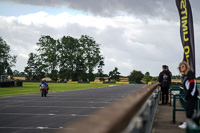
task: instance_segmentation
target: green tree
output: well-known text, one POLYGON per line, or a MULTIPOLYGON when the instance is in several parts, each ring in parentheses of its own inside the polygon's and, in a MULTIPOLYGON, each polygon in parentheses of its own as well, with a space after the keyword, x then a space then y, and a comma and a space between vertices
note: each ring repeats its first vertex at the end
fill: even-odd
POLYGON ((0 75, 6 74, 10 75, 11 74, 12 76, 12 72, 11 68, 16 65, 14 65, 16 62, 16 57, 18 56, 14 55, 12 57, 9 53, 10 51, 10 47, 0 36, 0 75))
POLYGON ((7 69, 7 75, 13 75, 13 72, 11 68, 9 66, 7 69))
POLYGON ((141 83, 141 81, 144 76, 144 74, 140 71, 133 70, 130 74, 129 77, 129 81, 136 81, 136 83, 141 83))
POLYGON ((17 70, 14 70, 13 73, 14 76, 17 76, 21 73, 17 70))
POLYGON ((29 54, 29 58, 27 62, 27 68, 26 66, 24 71, 26 74, 26 79, 29 80, 33 80, 37 81, 45 77, 45 70, 46 66, 44 65, 43 64, 41 60, 38 55, 31 53, 29 54))
POLYGON ((57 45, 57 41, 52 38, 49 36, 41 36, 41 38, 40 38, 38 43, 36 44, 40 47, 37 49, 40 54, 41 58, 41 59, 44 63, 46 66, 46 68, 48 75, 52 80, 57 81, 58 75, 57 75, 58 73, 56 72, 58 64, 58 58, 57 45))
POLYGON ((104 77, 103 72, 103 66, 105 65, 103 60, 102 59, 99 63, 98 68, 98 73, 97 73, 100 78, 100 81, 104 81, 103 75, 104 77))
POLYGON ((56 82, 57 82, 59 75, 58 74, 58 70, 52 70, 50 74, 48 75, 50 75, 49 78, 50 76, 52 80, 56 82))
MULTIPOLYGON (((50 77, 52 80, 57 81, 58 77, 62 79, 60 80, 68 79, 66 80, 71 79, 74 81, 80 80, 85 81, 89 80, 91 81, 95 79, 95 77, 93 73, 94 68, 96 67, 103 58, 101 54, 100 56, 100 51, 99 44, 96 43, 93 38, 85 35, 82 35, 80 39, 78 39, 68 36, 64 36, 60 39, 59 40, 55 40, 49 36, 41 36, 38 43, 36 44, 40 47, 36 50, 39 52, 38 58, 39 56, 40 58, 36 64, 40 67, 37 67, 35 71, 40 72, 43 70, 46 75, 50 77)), ((32 70, 28 67, 26 71, 28 74, 29 68, 31 72, 32 70)))
POLYGON ((156 77, 152 77, 152 81, 158 81, 158 76, 156 77))
POLYGON ((115 66, 114 70, 109 72, 109 81, 113 79, 113 80, 118 81, 119 81, 120 75, 122 73, 118 72, 118 68, 116 67, 115 66))
POLYGON ((72 38, 74 37, 66 36, 68 37, 63 36, 58 43, 59 59, 60 65, 59 63, 60 72, 59 70, 59 75, 61 79, 67 79, 78 80, 77 72, 76 71, 80 70, 75 68, 78 63, 80 64, 77 58, 80 58, 81 56, 81 52, 78 56, 77 52, 81 50, 78 50, 79 46, 78 39, 72 38))
POLYGON ((77 56, 75 64, 75 68, 76 68, 74 73, 75 73, 77 79, 74 80, 78 81, 77 80, 87 81, 88 76, 86 72, 86 69, 83 58, 82 59, 81 54, 80 56, 78 52, 77 55, 77 56))
POLYGON ((146 84, 153 79, 151 78, 153 77, 151 77, 149 72, 146 72, 143 79, 146 83, 146 84))
POLYGON ((80 51, 81 57, 83 57, 84 64, 85 68, 86 71, 87 69, 88 74, 88 78, 90 81, 94 81, 95 77, 93 73, 94 69, 99 63, 103 58, 101 54, 100 56, 100 51, 99 44, 97 44, 95 40, 93 38, 86 35, 82 35, 80 39, 79 40, 81 50, 80 51))
POLYGON ((26 66, 24 72, 25 72, 27 76, 26 77, 27 80, 32 80, 36 79, 36 72, 37 64, 36 63, 37 59, 37 55, 32 53, 30 53, 29 56, 29 58, 27 62, 27 68, 26 66))
POLYGON ((87 81, 88 78, 91 82, 92 81, 96 78, 95 77, 93 73, 93 70, 103 58, 100 54, 100 49, 98 43, 97 45, 93 38, 90 37, 85 35, 86 36, 81 36, 80 40, 69 36, 61 38, 58 42, 59 60, 60 64, 59 66, 60 70, 59 74, 62 79, 67 79, 71 78, 74 81, 80 80, 85 81, 87 81))
POLYGON ((13 76, 25 77, 27 75, 23 72, 19 72, 18 70, 14 70, 13 72, 13 76))

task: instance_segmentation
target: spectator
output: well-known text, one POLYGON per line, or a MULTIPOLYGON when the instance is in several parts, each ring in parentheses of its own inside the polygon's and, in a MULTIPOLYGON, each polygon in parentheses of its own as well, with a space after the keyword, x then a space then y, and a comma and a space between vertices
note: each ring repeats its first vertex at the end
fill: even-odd
MULTIPOLYGON (((178 68, 180 72, 182 75, 182 84, 184 89, 184 93, 186 102, 186 115, 187 119, 186 121, 190 120, 191 119, 194 112, 194 107, 196 100, 197 102, 197 96, 199 95, 199 91, 198 93, 195 77, 195 75, 193 71, 189 65, 190 64, 188 64, 184 61, 180 63, 178 68)), ((186 128, 186 122, 183 122, 183 124, 179 126, 179 128, 184 129, 186 128)))
POLYGON ((167 66, 165 65, 162 66, 163 71, 161 72, 160 72, 159 76, 159 80, 161 88, 162 94, 162 105, 169 103, 168 102, 169 86, 170 88, 171 82, 171 77, 170 73, 167 69, 167 66))

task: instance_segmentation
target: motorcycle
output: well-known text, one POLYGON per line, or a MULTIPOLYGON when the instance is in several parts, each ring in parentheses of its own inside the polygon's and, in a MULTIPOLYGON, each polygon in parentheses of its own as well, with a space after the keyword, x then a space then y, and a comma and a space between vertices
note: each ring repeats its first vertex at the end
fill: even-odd
POLYGON ((46 86, 42 84, 40 87, 41 95, 42 97, 46 97, 47 95, 47 87, 46 86))

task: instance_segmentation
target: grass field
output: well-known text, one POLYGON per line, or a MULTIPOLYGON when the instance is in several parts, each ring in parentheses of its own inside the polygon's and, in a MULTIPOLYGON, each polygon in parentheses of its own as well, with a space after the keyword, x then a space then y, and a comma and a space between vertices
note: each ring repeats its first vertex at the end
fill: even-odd
MULTIPOLYGON (((0 88, 0 97, 11 96, 20 95, 31 94, 35 94, 40 93, 39 87, 39 83, 35 83, 25 82, 23 83, 23 87, 10 87, 0 88)), ((49 92, 66 91, 72 90, 87 89, 103 87, 106 87, 110 85, 111 84, 74 84, 58 83, 49 83, 49 92)))

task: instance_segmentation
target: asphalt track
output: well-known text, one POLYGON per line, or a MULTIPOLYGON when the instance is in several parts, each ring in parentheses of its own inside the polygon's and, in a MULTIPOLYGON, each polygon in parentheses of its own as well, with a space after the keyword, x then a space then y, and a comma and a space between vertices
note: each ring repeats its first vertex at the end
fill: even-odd
POLYGON ((133 85, 129 85, 113 86, 102 88, 91 89, 61 92, 49 93, 47 97, 42 97, 38 94, 4 97, 0 98, 0 133, 55 133, 65 128, 70 130, 69 124, 86 117, 86 116, 90 115, 94 112, 105 107, 114 102, 120 99, 145 86, 146 85, 136 85, 138 84, 133 85))

